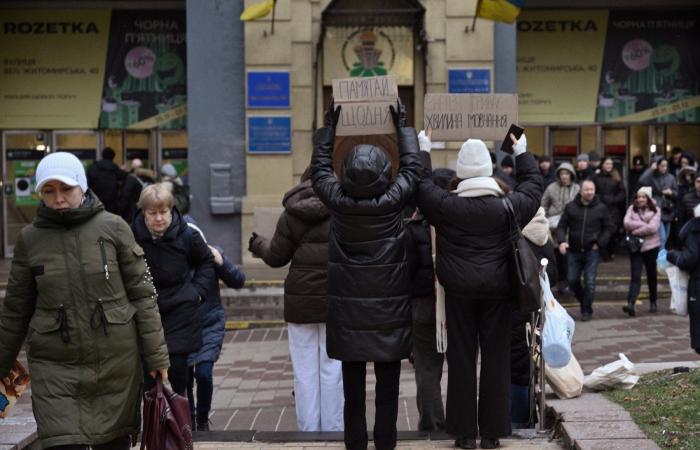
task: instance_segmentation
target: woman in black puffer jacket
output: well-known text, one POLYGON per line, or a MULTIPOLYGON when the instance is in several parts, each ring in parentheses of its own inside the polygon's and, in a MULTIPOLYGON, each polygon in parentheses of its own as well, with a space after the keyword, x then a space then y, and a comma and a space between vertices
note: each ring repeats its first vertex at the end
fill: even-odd
MULTIPOLYGON (((186 397, 189 374, 188 365, 188 354, 199 351, 202 345, 202 335, 201 324, 197 321, 199 304, 205 297, 211 284, 216 282, 216 277, 212 253, 200 235, 189 226, 174 206, 173 196, 168 188, 162 183, 147 186, 142 192, 139 201, 140 210, 132 224, 132 229, 137 242, 143 249, 153 277, 153 282, 157 291, 157 302, 161 317, 170 359, 169 379, 175 392, 186 397)), ((144 389, 148 390, 153 383, 149 378, 144 389)))
MULTIPOLYGON (((512 253, 510 219, 503 202, 504 192, 492 177, 492 168, 488 149, 482 140, 468 139, 459 152, 456 171, 459 183, 452 193, 438 188, 427 175, 430 167, 429 152, 421 152, 426 171, 418 189, 418 206, 436 230, 437 259, 436 274, 445 291, 448 349, 448 386, 446 410, 446 432, 457 436, 456 446, 462 448, 476 448, 476 435, 481 434, 481 448, 498 448, 499 438, 512 434, 509 413, 511 313, 514 306, 514 291, 510 279, 512 253), (477 424, 476 360, 481 349, 481 369, 477 424)), ((539 207, 543 186, 536 160, 527 150, 524 135, 514 146, 517 174, 515 190, 507 196, 511 201, 517 223, 522 227, 530 221, 539 207)), ((421 144, 421 150, 430 148, 421 144)))
POLYGON ((399 145, 399 171, 392 183, 392 163, 383 149, 370 145, 359 145, 353 148, 343 160, 341 181, 337 180, 333 172, 332 155, 338 110, 326 114, 326 126, 315 133, 311 176, 315 192, 331 212, 331 232, 329 237, 327 349, 329 357, 342 361, 345 402, 345 444, 347 449, 367 449, 367 437, 365 410, 365 384, 366 362, 373 360, 377 379, 374 439, 377 449, 393 449, 396 443, 396 427, 401 360, 409 356, 411 349, 411 321, 409 265, 406 247, 406 235, 401 210, 412 196, 420 174, 417 139, 414 128, 405 127, 405 112, 401 111, 393 114, 399 145))
POLYGON ((299 431, 343 431, 343 388, 340 362, 328 357, 326 350, 327 291, 328 285, 328 240, 330 229, 330 213, 312 189, 308 168, 301 178, 301 183, 286 193, 282 202, 285 209, 279 218, 275 232, 270 240, 254 233, 249 242, 249 249, 254 256, 262 258, 265 263, 272 267, 281 267, 292 261, 285 281, 284 316, 288 324, 289 347, 293 368, 297 423, 299 431))
POLYGON ((625 210, 625 202, 626 194, 624 185, 620 173, 614 166, 614 162, 611 157, 606 157, 603 161, 600 172, 593 176, 593 181, 596 187, 596 193, 601 201, 607 208, 612 227, 612 233, 607 247, 601 249, 602 256, 604 260, 611 260, 618 242, 617 237, 621 228, 625 210))

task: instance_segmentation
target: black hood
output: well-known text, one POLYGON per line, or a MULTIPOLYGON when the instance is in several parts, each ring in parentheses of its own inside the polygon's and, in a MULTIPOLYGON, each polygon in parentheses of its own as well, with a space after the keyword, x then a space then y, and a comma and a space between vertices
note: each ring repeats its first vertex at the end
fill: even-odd
POLYGON ((343 161, 341 186, 346 193, 352 197, 361 199, 366 198, 374 198, 384 194, 391 181, 392 171, 391 162, 386 153, 381 148, 371 145, 363 144, 354 147, 348 154, 343 161))

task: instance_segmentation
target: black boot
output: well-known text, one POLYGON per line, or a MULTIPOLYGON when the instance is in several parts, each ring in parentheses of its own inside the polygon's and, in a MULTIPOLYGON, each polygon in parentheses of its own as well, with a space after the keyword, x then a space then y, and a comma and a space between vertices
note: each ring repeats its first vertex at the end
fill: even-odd
POLYGON ((476 439, 472 438, 465 437, 461 437, 456 439, 454 445, 456 448, 469 449, 476 449, 476 439))
POLYGON ((650 302, 649 312, 652 313, 656 313, 657 311, 657 305, 656 301, 651 301, 653 302, 650 302))
POLYGON ((495 449, 500 447, 500 443, 498 439, 483 438, 480 443, 481 448, 484 449, 495 449))
POLYGON ((635 317, 635 305, 634 301, 628 301, 628 304, 622 307, 623 312, 627 313, 630 317, 635 317))

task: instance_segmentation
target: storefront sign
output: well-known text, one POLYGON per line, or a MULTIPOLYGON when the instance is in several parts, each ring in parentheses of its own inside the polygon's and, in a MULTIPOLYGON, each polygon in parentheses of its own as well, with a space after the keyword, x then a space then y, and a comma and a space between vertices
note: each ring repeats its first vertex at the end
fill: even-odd
POLYGON ((334 105, 342 107, 336 131, 336 136, 358 136, 396 133, 390 110, 391 106, 397 107, 398 89, 393 77, 384 76, 380 77, 332 79, 334 105))
POLYGON ((700 36, 700 11, 672 11, 667 9, 663 11, 611 11, 608 28, 598 97, 597 122, 635 122, 648 121, 680 123, 684 122, 697 123, 700 119, 700 83, 700 48, 697 44, 700 36))
POLYGON ((323 79, 324 85, 330 86, 333 79, 390 75, 394 77, 398 85, 403 86, 413 85, 414 60, 413 37, 413 30, 408 27, 376 27, 372 28, 328 27, 325 34, 323 59, 324 71, 323 79))
POLYGON ((290 73, 287 71, 248 71, 246 88, 247 108, 252 109, 256 108, 263 109, 273 109, 277 108, 284 109, 291 107, 291 86, 290 73))
POLYGON ((448 71, 448 93, 476 93, 487 94, 491 92, 490 83, 491 70, 488 68, 450 68, 448 71))
POLYGON ((100 128, 141 128, 186 129, 186 31, 185 10, 114 10, 112 14, 109 47, 101 108, 100 128))
POLYGON ((546 124, 591 123, 595 117, 596 101, 608 19, 608 10, 523 10, 519 16, 517 26, 517 78, 521 121, 525 124, 546 124))
POLYGON ((104 79, 110 16, 110 10, 23 10, 3 9, 0 15, 0 129, 18 129, 97 128, 102 84, 104 79))
POLYGON ((291 141, 292 135, 291 116, 259 116, 249 115, 247 119, 247 128, 246 132, 248 148, 248 152, 257 154, 270 153, 290 153, 292 146, 291 141))
POLYGON ((470 138, 475 138, 487 140, 501 140, 506 134, 511 124, 518 124, 518 96, 514 94, 493 94, 489 95, 473 94, 426 94, 424 102, 424 128, 432 128, 432 139, 442 141, 463 141, 470 138))

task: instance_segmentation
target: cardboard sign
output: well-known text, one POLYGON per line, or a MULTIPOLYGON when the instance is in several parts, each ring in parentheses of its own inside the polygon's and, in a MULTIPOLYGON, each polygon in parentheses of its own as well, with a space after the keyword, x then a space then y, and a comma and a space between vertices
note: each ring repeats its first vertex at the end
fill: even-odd
POLYGON ((470 138, 476 138, 486 140, 501 140, 506 134, 511 123, 518 123, 518 94, 426 94, 424 102, 424 128, 432 128, 432 139, 442 141, 463 141, 470 138))
POLYGON ((396 104, 398 96, 398 88, 394 79, 387 76, 376 77, 337 79, 333 80, 333 97, 336 106, 342 106, 341 114, 336 131, 336 136, 356 136, 386 134, 395 133, 395 128, 392 121, 389 107, 396 104))

